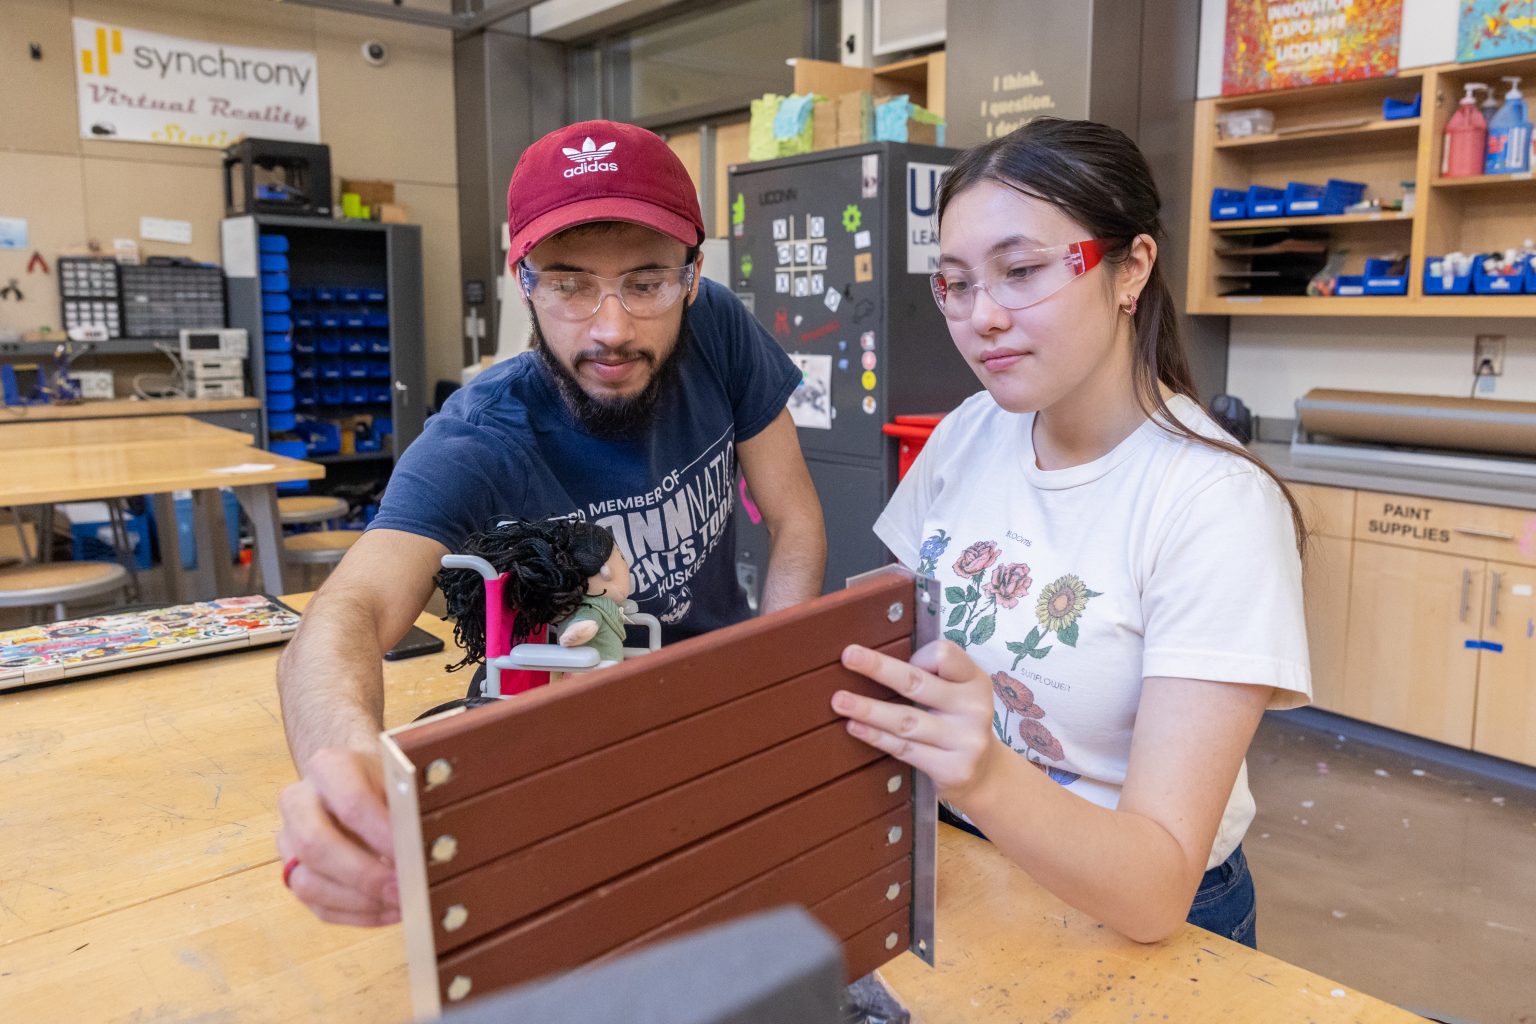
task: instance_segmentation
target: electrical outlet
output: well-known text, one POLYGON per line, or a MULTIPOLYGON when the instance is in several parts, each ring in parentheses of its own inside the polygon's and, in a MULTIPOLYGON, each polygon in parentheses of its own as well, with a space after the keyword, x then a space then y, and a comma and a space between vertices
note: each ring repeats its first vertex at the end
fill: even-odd
POLYGON ((1506 335, 1475 335, 1474 346, 1474 374, 1481 376, 1501 376, 1503 371, 1506 335))

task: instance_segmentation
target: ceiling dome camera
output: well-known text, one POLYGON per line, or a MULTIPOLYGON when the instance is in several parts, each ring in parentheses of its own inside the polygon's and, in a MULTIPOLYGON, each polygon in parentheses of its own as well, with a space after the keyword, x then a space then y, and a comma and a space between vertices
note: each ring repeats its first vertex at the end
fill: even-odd
POLYGON ((375 66, 382 66, 387 62, 388 56, 387 48, 383 42, 371 40, 363 43, 361 49, 363 59, 368 63, 375 66))

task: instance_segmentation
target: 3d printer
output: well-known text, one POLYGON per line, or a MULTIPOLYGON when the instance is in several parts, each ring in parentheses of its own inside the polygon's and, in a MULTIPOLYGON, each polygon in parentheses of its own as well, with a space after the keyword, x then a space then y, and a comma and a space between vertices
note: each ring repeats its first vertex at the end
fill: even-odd
POLYGON ((257 214, 285 214, 330 217, 332 205, 331 169, 328 146, 266 139, 246 138, 225 150, 224 164, 226 216, 257 214))

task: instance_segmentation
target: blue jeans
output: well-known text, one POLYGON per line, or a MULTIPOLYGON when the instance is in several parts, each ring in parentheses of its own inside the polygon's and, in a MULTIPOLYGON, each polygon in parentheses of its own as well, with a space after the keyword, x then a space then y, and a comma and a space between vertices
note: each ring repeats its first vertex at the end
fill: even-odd
MULTIPOLYGON (((1226 861, 1205 872, 1193 901, 1187 922, 1223 936, 1248 947, 1256 949, 1256 897, 1253 881, 1240 843, 1226 861)), ((988 838, 978 828, 950 813, 942 803, 939 808, 939 820, 984 839, 988 838)))
POLYGON ((1254 884, 1240 843, 1226 861, 1205 872, 1186 921, 1256 950, 1256 901, 1254 884))

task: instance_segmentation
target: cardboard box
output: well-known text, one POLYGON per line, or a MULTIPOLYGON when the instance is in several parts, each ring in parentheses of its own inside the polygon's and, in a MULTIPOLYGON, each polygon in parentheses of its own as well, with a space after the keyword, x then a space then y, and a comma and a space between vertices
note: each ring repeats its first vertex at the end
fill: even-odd
POLYGON ((835 100, 828 98, 818 98, 813 107, 812 122, 812 150, 819 151, 835 148, 838 144, 838 109, 835 100))
POLYGON ((837 121, 836 145, 840 147, 858 144, 873 140, 873 98, 868 91, 861 90, 840 95, 836 98, 837 121))
POLYGON ((382 204, 392 204, 395 200, 395 187, 393 182, 379 181, 356 181, 340 179, 340 194, 353 193, 358 195, 363 206, 376 207, 382 204))

